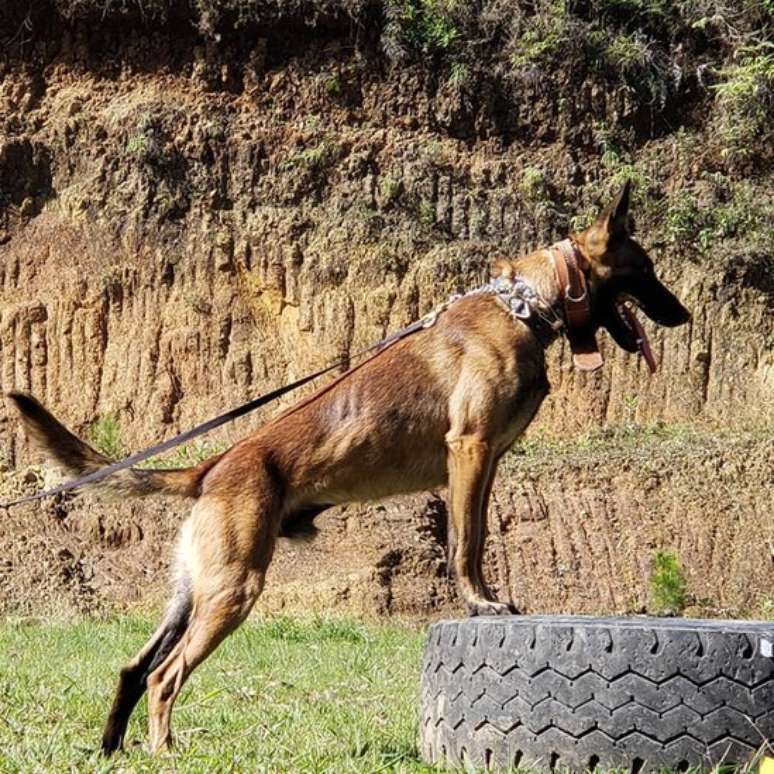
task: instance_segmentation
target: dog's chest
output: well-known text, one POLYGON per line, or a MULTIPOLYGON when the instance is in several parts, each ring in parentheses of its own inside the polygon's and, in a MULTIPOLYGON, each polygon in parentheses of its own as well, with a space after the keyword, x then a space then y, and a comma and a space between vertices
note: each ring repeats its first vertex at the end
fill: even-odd
POLYGON ((502 415, 498 427, 496 444, 500 453, 508 449, 526 429, 532 421, 550 389, 545 373, 541 371, 531 383, 517 385, 500 404, 502 415))

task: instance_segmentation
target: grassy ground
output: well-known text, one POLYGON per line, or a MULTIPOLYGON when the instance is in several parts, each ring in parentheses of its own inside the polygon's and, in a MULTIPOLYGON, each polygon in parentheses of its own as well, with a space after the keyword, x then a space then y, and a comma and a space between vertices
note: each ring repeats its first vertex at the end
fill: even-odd
POLYGON ((173 755, 160 760, 150 758, 144 750, 147 714, 143 701, 130 725, 126 753, 106 762, 95 752, 119 667, 142 645, 152 630, 152 620, 127 617, 119 621, 48 624, 23 622, 0 624, 0 772, 114 771, 119 772, 174 771, 328 772, 431 771, 420 762, 417 751, 417 697, 423 633, 406 628, 374 626, 343 620, 300 621, 288 619, 249 622, 233 636, 200 668, 183 690, 173 718, 177 746, 173 755))

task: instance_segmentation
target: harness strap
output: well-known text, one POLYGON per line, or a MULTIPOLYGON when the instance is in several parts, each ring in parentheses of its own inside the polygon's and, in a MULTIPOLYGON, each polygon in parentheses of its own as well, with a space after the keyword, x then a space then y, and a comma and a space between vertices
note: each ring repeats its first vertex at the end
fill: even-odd
POLYGON ((212 419, 206 421, 163 442, 85 475, 43 491, 10 502, 0 503, 0 509, 6 509, 77 489, 87 484, 92 484, 177 446, 247 414, 269 403, 346 364, 351 360, 369 354, 367 359, 346 371, 323 388, 297 405, 291 406, 281 417, 293 413, 326 392, 346 377, 395 344, 409 336, 434 324, 440 311, 446 308, 446 304, 425 317, 346 358, 341 358, 318 371, 308 374, 293 382, 257 397, 212 419))
POLYGON ((563 298, 564 311, 567 324, 566 331, 575 364, 580 370, 593 371, 602 366, 603 362, 594 333, 590 330, 591 310, 588 288, 584 272, 586 260, 574 242, 569 238, 561 241, 549 248, 563 298))

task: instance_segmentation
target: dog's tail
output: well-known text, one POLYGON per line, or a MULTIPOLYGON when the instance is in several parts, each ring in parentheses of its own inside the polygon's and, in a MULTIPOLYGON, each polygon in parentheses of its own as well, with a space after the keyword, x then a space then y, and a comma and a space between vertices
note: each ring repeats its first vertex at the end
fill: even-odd
MULTIPOLYGON (((112 463, 111 459, 102 454, 70 431, 31 395, 11 392, 8 396, 19 411, 31 442, 70 473, 77 476, 94 472, 112 463)), ((134 495, 143 495, 155 493, 163 493, 187 497, 197 497, 200 493, 200 483, 205 474, 217 463, 221 455, 216 455, 193 467, 179 469, 159 470, 129 468, 118 472, 95 484, 103 488, 134 495)))

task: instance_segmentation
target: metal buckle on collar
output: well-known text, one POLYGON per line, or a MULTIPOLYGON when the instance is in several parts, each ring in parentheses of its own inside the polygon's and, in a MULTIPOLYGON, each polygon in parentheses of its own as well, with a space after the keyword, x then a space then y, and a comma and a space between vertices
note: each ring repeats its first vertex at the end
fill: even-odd
POLYGON ((581 294, 577 297, 573 297, 571 294, 571 289, 569 283, 565 288, 565 298, 566 302, 573 303, 580 303, 586 300, 588 294, 587 291, 587 286, 584 281, 582 284, 582 290, 581 294))

